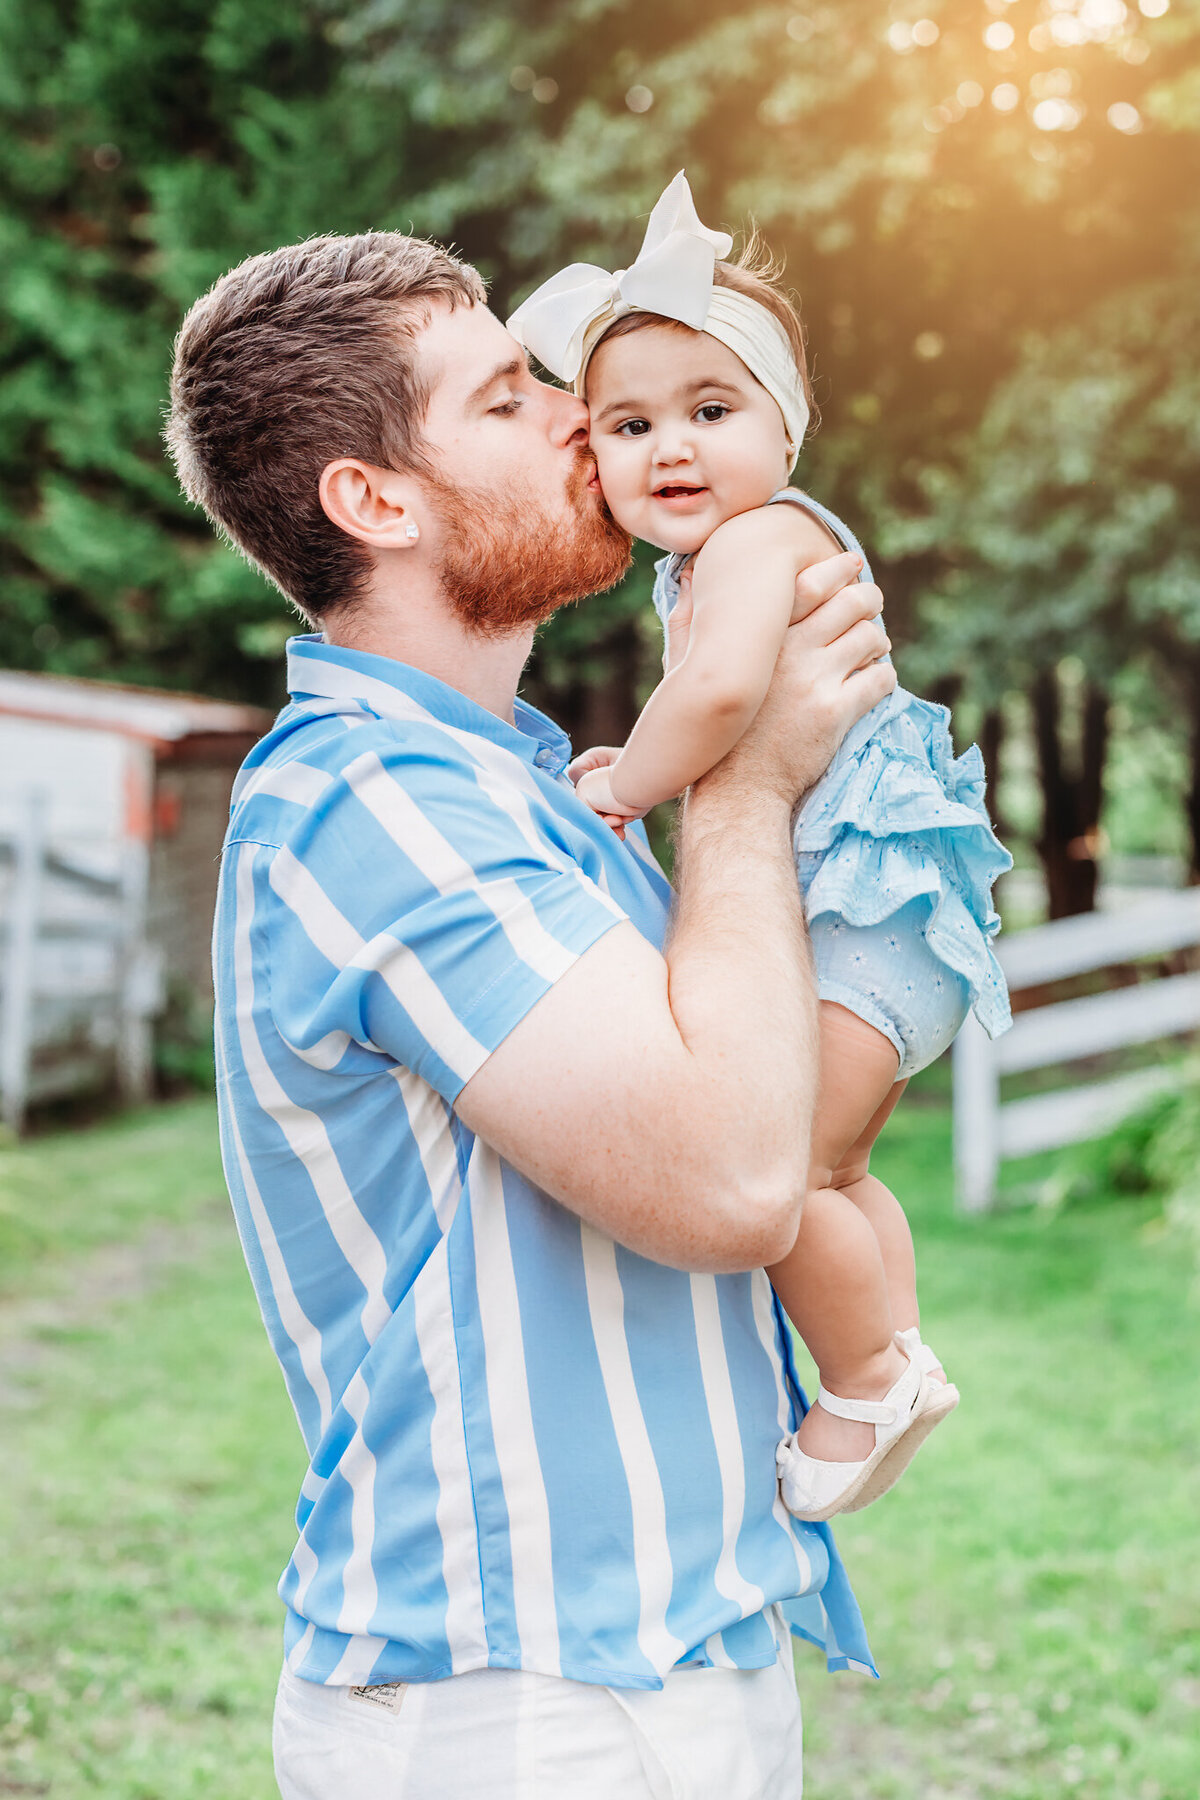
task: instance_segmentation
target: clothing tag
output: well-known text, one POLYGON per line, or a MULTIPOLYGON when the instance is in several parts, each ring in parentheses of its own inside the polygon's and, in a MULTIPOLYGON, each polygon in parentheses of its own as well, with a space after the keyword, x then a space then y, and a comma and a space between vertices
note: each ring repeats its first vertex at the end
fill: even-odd
POLYGON ((395 1713, 399 1712, 407 1691, 407 1683, 394 1682, 381 1684, 350 1687, 349 1693, 351 1700, 395 1713))

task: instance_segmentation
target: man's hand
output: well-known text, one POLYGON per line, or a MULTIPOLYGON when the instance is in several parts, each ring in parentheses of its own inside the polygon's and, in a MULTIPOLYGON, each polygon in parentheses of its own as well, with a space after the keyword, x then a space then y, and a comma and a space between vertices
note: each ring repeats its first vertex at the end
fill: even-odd
POLYGON ((734 781, 741 788, 767 787, 791 803, 805 794, 824 772, 847 730, 896 687, 895 669, 879 660, 890 648, 890 641, 875 622, 884 602, 878 587, 854 580, 862 562, 853 552, 843 552, 803 571, 796 582, 797 610, 805 615, 788 629, 768 694, 756 718, 735 747, 697 788, 734 781))

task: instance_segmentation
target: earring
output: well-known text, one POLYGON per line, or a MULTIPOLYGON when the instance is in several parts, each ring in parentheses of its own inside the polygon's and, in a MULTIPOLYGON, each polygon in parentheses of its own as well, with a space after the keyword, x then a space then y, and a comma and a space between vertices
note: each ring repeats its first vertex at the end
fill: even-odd
POLYGON ((419 527, 413 523, 409 523, 405 529, 405 535, 407 539, 414 541, 419 538, 419 527))

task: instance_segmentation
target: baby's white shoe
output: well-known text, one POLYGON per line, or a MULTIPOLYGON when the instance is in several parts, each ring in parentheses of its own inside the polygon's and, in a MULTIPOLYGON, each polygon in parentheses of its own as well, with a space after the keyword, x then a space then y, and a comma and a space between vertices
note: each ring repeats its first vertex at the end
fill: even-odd
POLYGON ((932 1375, 938 1360, 913 1327, 893 1339, 909 1360, 906 1368, 881 1401, 844 1399, 819 1386, 817 1400, 825 1411, 847 1420, 875 1425, 875 1445, 870 1455, 860 1462, 827 1462, 809 1456, 798 1446, 794 1432, 780 1443, 776 1457, 783 1501, 794 1516, 809 1521, 824 1521, 840 1513, 862 1510, 894 1485, 930 1431, 959 1404, 958 1389, 932 1375))
MULTIPOLYGON (((940 1360, 930 1346, 926 1345, 921 1339, 919 1327, 914 1326, 904 1331, 897 1331, 894 1335, 894 1340, 899 1348, 915 1360, 923 1373, 935 1375, 939 1383, 945 1383, 945 1378, 941 1368, 940 1360)), ((945 1410, 953 1410, 952 1406, 945 1410)))

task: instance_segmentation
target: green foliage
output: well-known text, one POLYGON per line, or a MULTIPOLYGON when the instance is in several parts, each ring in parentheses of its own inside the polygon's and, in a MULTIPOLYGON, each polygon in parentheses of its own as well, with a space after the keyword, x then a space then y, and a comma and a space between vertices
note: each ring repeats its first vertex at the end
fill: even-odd
POLYGON ((1200 1270, 1200 1064, 1192 1063, 1180 1071, 1180 1082, 1123 1120, 1108 1135, 1061 1151, 1035 1190, 1040 1205, 1057 1210, 1065 1205, 1152 1196, 1161 1205, 1163 1221, 1172 1233, 1191 1244, 1200 1270))
POLYGON ((1133 287, 1090 308, 1077 320, 1045 336, 1029 336, 1015 372, 996 387, 960 470, 928 478, 930 540, 940 540, 953 562, 927 600, 927 658, 951 656, 978 680, 1021 688, 1034 672, 1070 655, 1081 659, 1090 678, 1109 686, 1121 668, 1150 658, 1158 675, 1173 683, 1179 670, 1200 659, 1200 368, 1196 350, 1200 314, 1194 273, 1133 287))
POLYGON ((207 1094, 212 1092, 216 1077, 211 1004, 201 1000, 191 986, 184 982, 175 981, 168 984, 166 1007, 156 1022, 154 1040, 154 1064, 161 1092, 171 1094, 197 1089, 207 1094))
MULTIPOLYGON (((631 0, 569 0, 553 10, 466 0, 453 9, 405 0, 374 0, 348 15, 342 35, 372 86, 391 89, 419 116, 426 155, 443 173, 424 210, 414 201, 418 228, 455 232, 486 267, 502 305, 572 256, 618 266, 636 251, 640 223, 667 175, 686 164, 703 217, 735 224, 754 214, 801 289, 823 411, 823 429, 806 451, 799 477, 863 528, 885 582, 892 634, 913 635, 915 597, 964 560, 927 504, 930 487, 958 476, 997 385, 1014 376, 1030 333, 1052 334, 1131 279, 1167 281, 1177 272, 1182 235, 1196 232, 1200 137, 1177 105, 1172 130, 1122 136, 1105 117, 1115 101, 1164 110, 1200 34, 1200 8, 1186 0, 1161 24, 1133 18, 1107 41, 999 53, 986 49, 974 0, 952 0, 927 10, 941 30, 935 45, 900 55, 888 40, 889 10, 878 0, 846 0, 799 15, 790 5, 666 4, 649 9, 631 0), (1075 130, 1039 131, 1025 106, 1007 114, 986 103, 987 90, 1004 77, 1019 81, 1031 105, 1046 87, 1070 91, 1075 130)), ((964 672, 956 647, 932 642, 923 663, 933 675, 964 672)), ((967 570, 989 568, 994 545, 972 541, 967 570)), ((1036 9, 1012 15, 1027 34, 1036 9)), ((1083 448, 1092 463, 1107 449, 1093 441, 1083 448)), ((1179 336, 1191 312, 1181 291, 1179 336)))
POLYGON ((1100 1198, 1144 1197, 1156 1191, 1158 1184, 1153 1164, 1156 1139, 1174 1104, 1173 1096, 1163 1096, 1124 1119, 1109 1134, 1067 1147, 1056 1156, 1048 1173, 1033 1189, 1040 1207, 1056 1210, 1069 1204, 1090 1203, 1100 1198))
POLYGON ((403 124, 391 107, 364 108, 348 93, 322 8, 230 0, 218 7, 105 0, 27 10, 3 0, 0 24, 10 56, 0 93, 0 248, 9 272, 0 306, 0 359, 6 375, 0 407, 0 662, 269 699, 277 696, 277 652, 285 603, 181 500, 159 436, 174 332, 187 305, 226 268, 250 252, 319 230, 396 224, 393 171, 402 152, 403 124))
MULTIPOLYGON (((1179 696, 1197 682, 1195 262, 1200 254, 1200 0, 1176 0, 1165 17, 1073 30, 1078 7, 1013 0, 1014 44, 988 48, 978 0, 928 0, 921 43, 886 0, 741 5, 740 0, 360 0, 218 0, 218 4, 52 0, 31 12, 0 0, 8 60, 0 80, 0 247, 8 277, 0 304, 0 661, 274 699, 287 607, 179 498, 159 442, 171 337, 190 300, 238 258, 310 232, 394 225, 459 243, 490 279, 499 312, 572 256, 619 265, 635 253, 643 216, 674 169, 687 165, 704 218, 737 226, 754 214, 801 290, 823 419, 799 478, 851 519, 870 547, 909 680, 966 682, 989 705, 1069 650, 1099 679, 1135 654, 1179 696), (1132 131, 1110 124, 1112 106, 1136 109, 1132 131)), ((614 596, 553 620, 538 647, 527 690, 580 734, 624 729, 655 668, 644 564, 614 596)))

